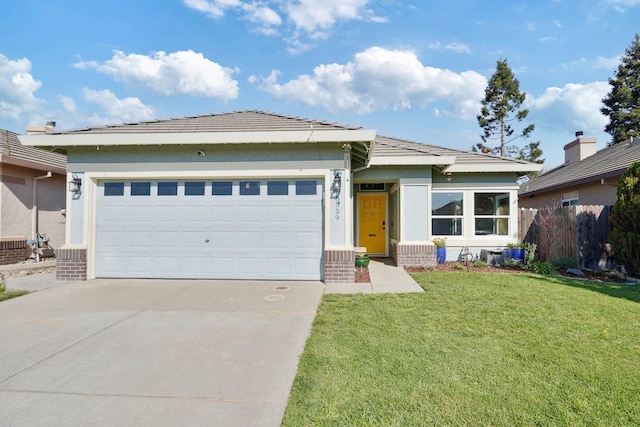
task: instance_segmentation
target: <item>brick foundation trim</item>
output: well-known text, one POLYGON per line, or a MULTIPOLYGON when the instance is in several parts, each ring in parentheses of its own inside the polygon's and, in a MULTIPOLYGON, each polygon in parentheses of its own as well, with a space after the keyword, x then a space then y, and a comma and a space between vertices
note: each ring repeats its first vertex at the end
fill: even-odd
POLYGON ((392 243, 392 255, 398 267, 432 267, 436 265, 437 261, 436 246, 432 244, 402 244, 392 243))
POLYGON ((324 255, 324 282, 328 284, 333 283, 355 283, 355 250, 325 250, 324 255))
POLYGON ((87 280, 87 264, 86 249, 82 248, 61 248, 56 251, 56 280, 72 281, 87 280))
POLYGON ((19 263, 25 260, 28 256, 27 245, 26 240, 19 239, 15 240, 0 240, 0 265, 14 264, 19 263))

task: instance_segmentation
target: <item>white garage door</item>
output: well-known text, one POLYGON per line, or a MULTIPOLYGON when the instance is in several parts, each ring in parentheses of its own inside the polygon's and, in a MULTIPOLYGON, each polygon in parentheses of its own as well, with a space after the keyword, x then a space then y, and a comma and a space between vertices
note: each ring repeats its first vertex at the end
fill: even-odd
POLYGON ((111 278, 213 278, 245 279, 322 280, 323 248, 322 186, 319 180, 254 180, 228 181, 111 181, 99 183, 97 202, 96 259, 96 277, 111 278))

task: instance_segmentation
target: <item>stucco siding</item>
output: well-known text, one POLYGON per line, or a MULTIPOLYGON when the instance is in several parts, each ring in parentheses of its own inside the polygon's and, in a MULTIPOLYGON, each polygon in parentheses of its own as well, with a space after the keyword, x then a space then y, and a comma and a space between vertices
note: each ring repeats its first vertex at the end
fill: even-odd
POLYGON ((343 152, 338 144, 321 143, 310 146, 293 144, 271 144, 263 146, 238 145, 180 146, 110 147, 76 147, 68 153, 68 170, 78 172, 115 172, 138 171, 185 171, 200 170, 239 171, 259 169, 264 170, 277 170, 289 168, 308 169, 327 169, 344 167, 343 152))
POLYGON ((578 205, 613 205, 616 201, 617 179, 607 179, 603 185, 599 182, 578 186, 569 187, 558 190, 535 195, 533 197, 527 196, 520 196, 519 202, 519 206, 523 208, 539 208, 555 206, 561 206, 562 195, 576 194, 578 198, 578 205))
POLYGON ((398 179, 409 178, 416 178, 427 179, 431 178, 431 166, 407 166, 403 167, 383 166, 374 167, 354 172, 354 180, 356 183, 361 182, 374 182, 378 181, 382 182, 387 181, 397 182, 398 179))
POLYGON ((32 229, 34 177, 44 176, 47 172, 23 168, 4 164, 1 170, 1 202, 0 237, 15 237, 25 239, 32 239, 36 231, 47 234, 54 249, 63 245, 65 238, 65 218, 60 211, 65 208, 65 201, 66 177, 54 173, 51 178, 44 178, 36 181, 37 193, 37 230, 32 229))

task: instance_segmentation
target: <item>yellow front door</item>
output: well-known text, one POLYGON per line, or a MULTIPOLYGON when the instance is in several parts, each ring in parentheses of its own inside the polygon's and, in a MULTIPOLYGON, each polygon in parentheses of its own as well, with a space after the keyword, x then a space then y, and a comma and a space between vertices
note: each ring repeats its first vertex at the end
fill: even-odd
POLYGON ((386 255, 386 208, 387 195, 383 194, 372 195, 368 194, 360 194, 358 198, 359 226, 359 233, 358 246, 366 248, 368 254, 386 255))

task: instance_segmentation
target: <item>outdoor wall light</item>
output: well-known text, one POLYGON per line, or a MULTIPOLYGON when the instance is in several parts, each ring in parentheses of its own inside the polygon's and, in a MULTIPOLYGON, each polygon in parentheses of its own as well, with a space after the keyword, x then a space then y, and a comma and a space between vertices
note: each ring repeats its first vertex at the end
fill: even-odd
POLYGON ((72 176, 72 180, 68 182, 69 188, 68 186, 69 191, 75 194, 79 194, 81 191, 81 184, 82 184, 81 180, 77 175, 73 174, 72 176))
POLYGON ((334 178, 332 186, 332 190, 338 193, 341 191, 341 185, 342 181, 341 176, 341 172, 339 171, 335 171, 334 174, 334 178))

